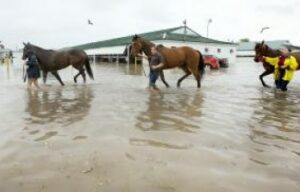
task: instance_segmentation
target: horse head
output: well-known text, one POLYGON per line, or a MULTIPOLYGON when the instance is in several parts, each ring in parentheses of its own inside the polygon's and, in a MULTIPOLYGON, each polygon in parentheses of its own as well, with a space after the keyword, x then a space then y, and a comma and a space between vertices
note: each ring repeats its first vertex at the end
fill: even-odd
POLYGON ((135 35, 132 40, 131 49, 131 55, 136 56, 140 53, 142 52, 143 45, 141 39, 142 38, 137 35, 135 35))
POLYGON ((28 58, 31 52, 32 54, 33 50, 33 49, 31 44, 29 43, 25 43, 23 42, 24 47, 23 50, 23 54, 22 59, 24 60, 28 58))
POLYGON ((268 47, 263 40, 261 43, 257 43, 255 46, 254 51, 255 49, 255 55, 254 60, 255 62, 259 62, 263 56, 266 56, 268 48, 268 47))

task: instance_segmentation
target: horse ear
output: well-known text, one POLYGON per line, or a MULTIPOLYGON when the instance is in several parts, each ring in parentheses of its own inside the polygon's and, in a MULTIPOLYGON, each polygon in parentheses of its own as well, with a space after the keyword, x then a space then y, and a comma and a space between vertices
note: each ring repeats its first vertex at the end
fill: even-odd
POLYGON ((27 45, 24 41, 23 44, 24 46, 28 46, 27 45))
POLYGON ((266 44, 265 43, 264 39, 261 44, 262 45, 266 44))
POLYGON ((133 38, 133 40, 137 40, 139 37, 136 33, 133 38))

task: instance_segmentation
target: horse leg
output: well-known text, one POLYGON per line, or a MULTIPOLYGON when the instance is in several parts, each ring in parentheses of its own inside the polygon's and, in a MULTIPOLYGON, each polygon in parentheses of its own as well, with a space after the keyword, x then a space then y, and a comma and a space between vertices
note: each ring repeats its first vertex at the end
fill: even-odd
POLYGON ((164 83, 167 88, 169 88, 170 87, 168 83, 166 82, 163 70, 160 70, 160 77, 163 83, 164 83))
POLYGON ((81 76, 81 72, 80 70, 78 74, 74 76, 74 82, 77 83, 77 79, 80 74, 81 76))
POLYGON ((44 84, 46 84, 48 73, 48 71, 43 71, 43 80, 44 84))
POLYGON ((53 71, 55 72, 51 72, 56 78, 60 83, 63 87, 64 85, 64 84, 61 79, 57 71, 53 71))
POLYGON ((263 86, 267 88, 270 88, 270 86, 266 84, 263 78, 266 76, 267 76, 273 73, 273 71, 267 70, 265 72, 260 75, 260 79, 263 86))
POLYGON ((200 72, 196 70, 197 71, 193 71, 193 74, 197 82, 197 88, 201 88, 201 79, 200 72))
POLYGON ((197 82, 197 88, 201 88, 201 81, 200 70, 199 72, 198 67, 189 67, 189 68, 191 72, 194 76, 197 82))
POLYGON ((86 82, 86 78, 85 69, 83 67, 80 72, 81 76, 82 75, 84 82, 85 84, 86 82))
POLYGON ((82 76, 85 84, 86 82, 86 77, 85 70, 86 69, 82 68, 77 70, 79 70, 79 72, 74 78, 74 82, 77 83, 77 79, 81 74, 82 76))
POLYGON ((182 81, 188 77, 190 74, 191 76, 191 73, 187 67, 186 65, 182 66, 181 68, 185 73, 185 75, 181 78, 178 80, 177 85, 178 89, 180 86, 182 81))
POLYGON ((197 88, 201 88, 201 79, 200 81, 201 78, 199 72, 198 74, 194 74, 195 77, 197 82, 197 88))

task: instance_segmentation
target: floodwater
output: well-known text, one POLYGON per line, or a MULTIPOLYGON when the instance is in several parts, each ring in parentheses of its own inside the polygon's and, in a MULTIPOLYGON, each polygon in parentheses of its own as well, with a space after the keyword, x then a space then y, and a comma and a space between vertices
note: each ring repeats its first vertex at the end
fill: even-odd
MULTIPOLYGON (((200 191, 215 192, 283 192, 300 192, 300 73, 296 73, 296 79, 292 82, 288 93, 282 93, 274 89, 263 89, 257 77, 262 71, 262 66, 246 59, 240 60, 228 69, 217 71, 207 71, 202 87, 199 91, 193 78, 185 80, 179 90, 175 87, 177 79, 182 75, 181 71, 175 70, 167 72, 166 79, 173 86, 167 90, 159 81, 158 85, 162 88, 161 93, 150 93, 146 90, 147 80, 143 68, 119 64, 98 64, 94 66, 95 81, 89 80, 86 85, 73 83, 72 76, 76 72, 69 68, 61 72, 66 85, 62 87, 51 77, 44 91, 28 91, 22 81, 22 62, 17 59, 12 65, 0 64, 0 192, 55 192, 59 191, 82 192, 115 191, 141 192, 196 192, 200 191)), ((272 76, 265 79, 271 84, 272 76)))

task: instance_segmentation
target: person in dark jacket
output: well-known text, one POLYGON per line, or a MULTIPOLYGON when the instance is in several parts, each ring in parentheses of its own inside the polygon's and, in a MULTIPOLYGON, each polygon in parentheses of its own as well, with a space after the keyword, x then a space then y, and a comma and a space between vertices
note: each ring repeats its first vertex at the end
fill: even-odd
POLYGON ((38 83, 38 79, 40 78, 40 70, 37 57, 36 56, 33 52, 29 52, 28 55, 28 60, 26 61, 27 69, 26 74, 27 72, 28 84, 28 88, 32 88, 32 86, 33 84, 36 88, 41 89, 38 83))
POLYGON ((151 49, 152 57, 151 55, 150 66, 149 84, 149 86, 150 90, 155 91, 159 91, 159 89, 156 85, 156 82, 159 76, 159 71, 164 65, 164 60, 163 56, 159 53, 156 46, 153 46, 151 49))
MULTIPOLYGON (((159 77, 159 70, 164 67, 164 59, 162 55, 158 51, 156 46, 152 46, 154 47, 151 47, 151 58, 145 57, 146 59, 150 59, 150 64, 149 62, 150 67, 149 80, 149 90, 152 91, 160 91, 158 87, 156 86, 156 82, 159 77)), ((143 57, 140 53, 139 56, 143 57)))

